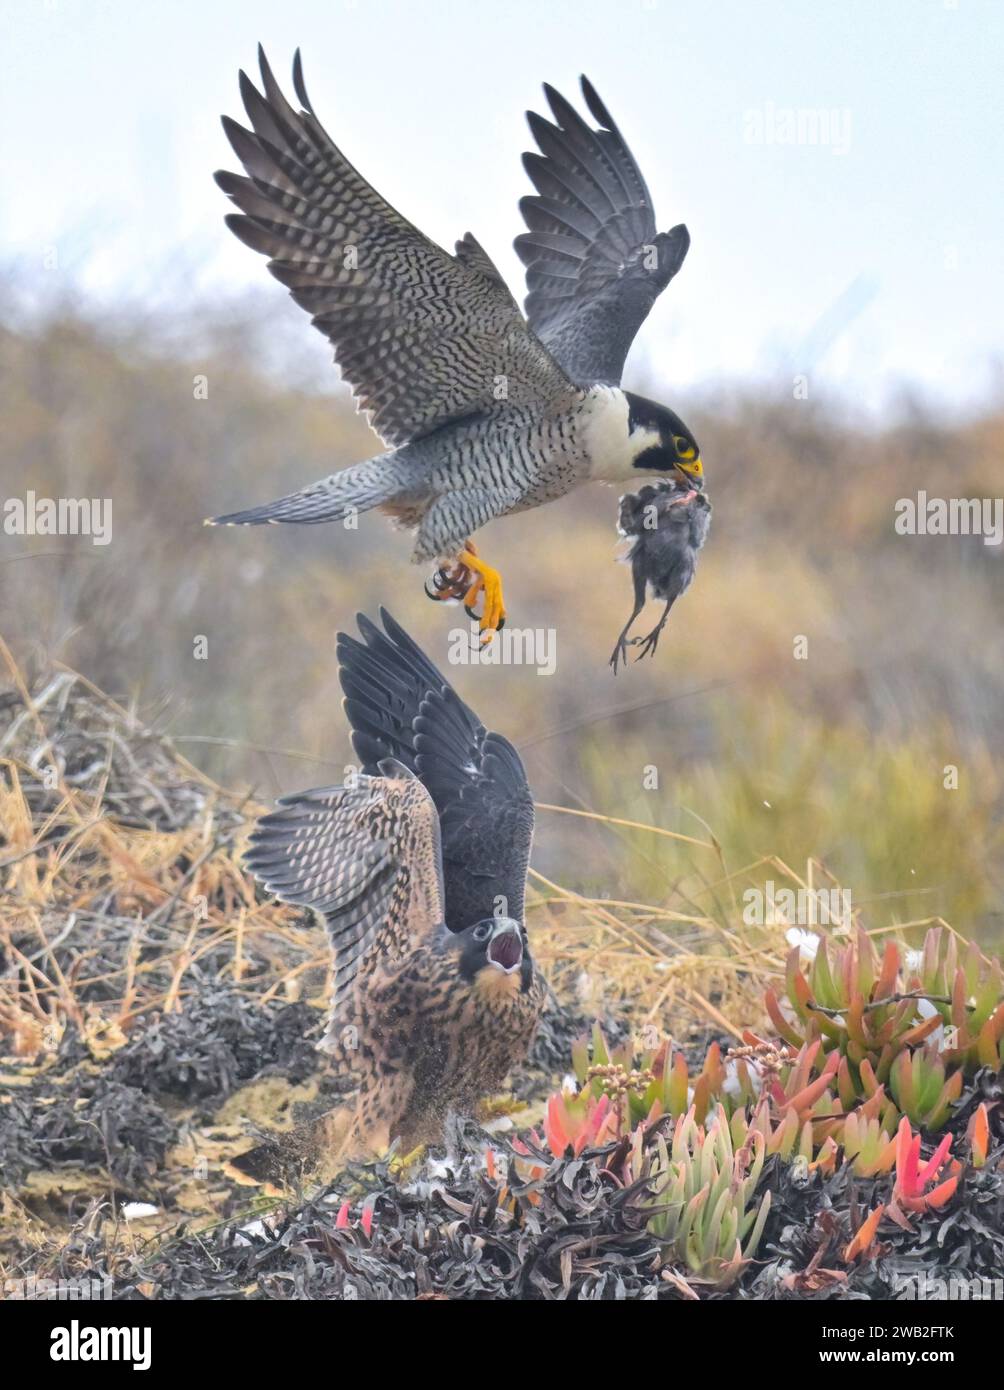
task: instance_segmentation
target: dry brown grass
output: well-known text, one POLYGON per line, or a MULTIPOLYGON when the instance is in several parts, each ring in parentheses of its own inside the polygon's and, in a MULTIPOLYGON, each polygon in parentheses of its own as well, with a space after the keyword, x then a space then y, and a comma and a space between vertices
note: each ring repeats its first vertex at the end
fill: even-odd
POLYGON ((67 1023, 72 1023, 95 1049, 113 1048, 145 1014, 181 1010, 193 972, 203 972, 261 996, 297 997, 302 977, 325 966, 323 943, 298 914, 275 903, 256 904, 251 880, 237 862, 247 819, 258 809, 205 776, 165 740, 152 735, 135 716, 73 672, 58 667, 31 693, 5 646, 0 646, 12 686, 5 699, 9 720, 0 739, 0 826, 2 830, 0 948, 9 964, 0 983, 0 1028, 15 1054, 34 1057, 56 1049, 67 1023))
MULTIPOLYGON (((6 729, 0 741, 3 899, 0 903, 0 945, 10 965, 0 981, 0 1029, 16 1055, 36 1057, 56 1048, 68 1021, 97 1049, 114 1048, 145 1015, 182 1009, 192 972, 203 972, 265 998, 295 998, 324 979, 328 948, 303 914, 270 902, 257 904, 252 881, 239 862, 249 823, 264 808, 214 782, 118 703, 66 668, 58 667, 31 692, 5 646, 1 648, 11 684, 6 729)), ((597 1007, 627 1006, 638 1019, 697 1016, 734 1031, 722 1012, 750 995, 780 966, 782 940, 769 941, 725 917, 702 914, 679 905, 656 905, 585 897, 533 872, 529 912, 538 958, 560 991, 597 1007)), ((590 820, 687 843, 709 857, 734 909, 737 878, 726 874, 716 842, 596 814, 590 820)), ((540 806, 541 837, 554 813, 584 815, 571 808, 540 806)))
MULTIPOLYGON (((38 1060, 56 1051, 67 1024, 77 1028, 95 1057, 118 1048, 141 1019, 182 1010, 194 977, 232 985, 263 1001, 276 997, 323 1003, 328 955, 323 936, 301 913, 272 902, 260 902, 239 859, 250 823, 263 808, 243 794, 221 787, 117 702, 65 667, 55 667, 30 690, 6 647, 0 644, 9 680, 0 745, 0 876, 0 948, 7 965, 0 982, 0 1031, 8 1054, 38 1060)), ((840 888, 824 864, 813 859, 799 869, 772 855, 731 870, 714 835, 686 835, 653 825, 546 803, 538 806, 538 842, 545 843, 557 817, 585 819, 602 828, 650 842, 683 844, 703 867, 696 880, 656 903, 585 896, 532 870, 527 912, 537 958, 559 994, 588 1012, 625 1011, 638 1026, 649 1022, 681 1036, 710 1028, 734 1036, 760 1020, 762 988, 781 972, 787 948, 782 928, 747 926, 742 917, 742 890, 771 878, 782 888, 840 888)))

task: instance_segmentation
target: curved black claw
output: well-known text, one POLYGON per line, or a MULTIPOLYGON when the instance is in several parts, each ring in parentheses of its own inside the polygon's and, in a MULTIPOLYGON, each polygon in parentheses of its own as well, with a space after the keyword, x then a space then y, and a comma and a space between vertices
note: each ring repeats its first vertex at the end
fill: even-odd
POLYGON ((619 662, 626 667, 628 659, 627 647, 629 643, 623 634, 618 641, 608 662, 612 667, 615 675, 617 674, 619 662))
POLYGON ((435 601, 444 601, 462 598, 469 587, 469 579, 464 571, 451 571, 442 567, 425 581, 424 588, 427 597, 435 601))
POLYGON ((639 661, 646 656, 654 656, 662 630, 662 624, 660 624, 645 637, 632 639, 632 645, 637 645, 640 649, 635 661, 639 661))
MULTIPOLYGON (((470 619, 474 621, 480 621, 481 616, 476 610, 474 605, 463 604, 465 611, 470 619)), ((494 629, 495 632, 501 632, 505 626, 506 618, 504 615, 499 618, 497 625, 494 629)))

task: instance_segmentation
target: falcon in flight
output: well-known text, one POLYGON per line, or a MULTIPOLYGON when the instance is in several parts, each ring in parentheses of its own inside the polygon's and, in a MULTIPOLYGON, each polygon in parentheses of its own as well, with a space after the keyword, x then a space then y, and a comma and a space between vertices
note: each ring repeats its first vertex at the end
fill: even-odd
POLYGON ((525 1056, 534 1037, 545 995, 545 984, 532 963, 524 920, 524 894, 534 820, 532 799, 520 757, 508 740, 484 727, 407 634, 382 610, 383 632, 359 615, 362 642, 340 633, 337 646, 344 705, 361 771, 349 785, 315 789, 283 798, 274 812, 260 818, 245 861, 268 892, 289 903, 305 905, 324 919, 334 953, 333 997, 322 1047, 360 1088, 352 1130, 368 1147, 383 1148, 398 1137, 406 1150, 439 1137, 448 1110, 470 1111, 525 1056))
POLYGON ((631 342, 659 294, 679 270, 690 244, 685 225, 658 234, 647 186, 620 132, 590 82, 582 78, 583 95, 593 126, 551 87, 544 87, 554 122, 529 112, 529 126, 540 151, 523 156, 537 193, 520 202, 527 229, 514 243, 528 273, 525 318, 486 251, 468 232, 450 255, 405 219, 352 166, 320 124, 305 89, 298 51, 292 79, 300 110, 286 101, 260 48, 261 91, 241 71, 240 88, 251 129, 224 116, 224 129, 247 175, 219 171, 215 180, 240 211, 225 220, 241 241, 269 258, 268 267, 334 346, 336 361, 387 450, 270 503, 212 519, 210 524, 315 523, 354 520, 358 512, 379 508, 415 534, 414 562, 436 562, 433 597, 462 599, 488 642, 505 618, 500 574, 483 560, 471 537, 487 522, 561 497, 582 483, 682 474, 693 488, 703 487, 703 468, 695 436, 671 409, 619 388, 631 342))

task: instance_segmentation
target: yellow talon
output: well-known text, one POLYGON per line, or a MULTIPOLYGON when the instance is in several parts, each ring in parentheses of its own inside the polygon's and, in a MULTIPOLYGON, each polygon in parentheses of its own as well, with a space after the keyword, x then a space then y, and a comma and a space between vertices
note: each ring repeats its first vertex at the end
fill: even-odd
POLYGON ((484 587, 483 579, 478 575, 474 579, 470 586, 464 593, 463 602, 465 608, 469 610, 473 608, 484 587))
POLYGON ((396 1177, 400 1177, 407 1173, 412 1166, 418 1163, 424 1158, 427 1145, 419 1144, 407 1154, 402 1156, 396 1154, 392 1156, 388 1164, 389 1171, 396 1177))
POLYGON ((502 582, 500 573, 479 558, 472 544, 468 544, 458 557, 458 561, 477 577, 465 596, 465 606, 471 607, 481 593, 484 598, 484 608, 479 622, 482 643, 490 642, 506 617, 506 611, 503 600, 502 582))
POLYGON ((525 1100, 521 1100, 510 1093, 483 1098, 478 1107, 478 1118, 483 1122, 498 1118, 504 1118, 524 1112, 528 1109, 528 1104, 525 1100))

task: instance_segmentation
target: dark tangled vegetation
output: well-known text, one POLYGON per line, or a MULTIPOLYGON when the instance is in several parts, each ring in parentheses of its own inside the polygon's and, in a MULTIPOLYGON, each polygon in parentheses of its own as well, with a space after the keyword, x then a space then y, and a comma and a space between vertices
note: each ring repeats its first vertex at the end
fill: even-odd
POLYGON ((285 1192, 254 1193, 228 1163, 264 1133, 288 1130, 339 1103, 313 1042, 321 1029, 326 947, 309 921, 256 895, 237 859, 254 807, 202 776, 165 740, 68 671, 48 671, 30 693, 13 669, 3 756, 5 898, 0 906, 1 1160, 4 1182, 0 1267, 5 1277, 107 1280, 116 1298, 556 1298, 601 1299, 910 1297, 911 1279, 994 1279, 1004 1253, 1003 1024, 999 967, 940 927, 915 957, 889 939, 880 955, 861 925, 832 937, 807 963, 773 927, 741 935, 735 909, 707 922, 692 916, 687 950, 671 942, 674 909, 615 907, 542 884, 529 907, 539 955, 557 989, 529 1063, 516 1078, 509 1122, 490 1107, 478 1122, 452 1123, 446 1149, 415 1158, 403 1171, 387 1161, 350 1164, 318 1187, 306 1174, 285 1192), (611 938, 623 982, 651 976, 632 1006, 627 985, 590 1041, 580 987, 588 960, 611 938), (917 1129, 927 1158, 942 1143, 930 1175, 903 1144, 917 1129), (662 1020, 676 1017, 679 1046, 662 1040, 662 1020), (126 1203, 149 1202, 152 1214, 130 1218, 126 1203), (930 1016, 918 1021, 916 993, 927 992, 930 1016))

